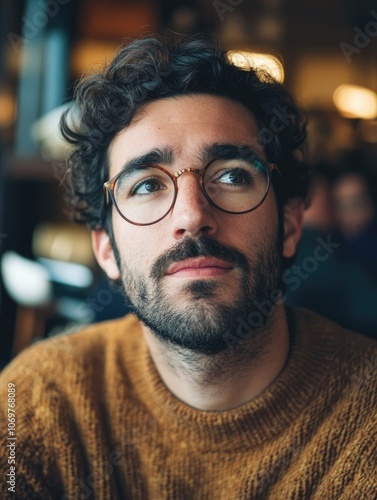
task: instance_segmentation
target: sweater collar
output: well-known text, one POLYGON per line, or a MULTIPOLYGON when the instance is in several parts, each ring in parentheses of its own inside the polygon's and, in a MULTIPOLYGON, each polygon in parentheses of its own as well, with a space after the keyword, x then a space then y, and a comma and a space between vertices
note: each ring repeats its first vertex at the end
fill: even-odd
POLYGON ((328 331, 330 324, 311 312, 296 310, 286 307, 287 317, 291 339, 291 347, 290 356, 284 369, 273 383, 256 398, 234 409, 220 412, 197 410, 182 402, 169 391, 161 379, 144 342, 141 347, 139 369, 141 373, 135 374, 138 380, 140 396, 156 420, 165 426, 180 426, 182 438, 204 444, 212 441, 212 446, 229 447, 233 450, 238 447, 257 446, 266 441, 274 439, 295 422, 301 413, 310 406, 310 402, 318 396, 326 380, 328 368, 332 363, 334 356, 334 346, 328 331))

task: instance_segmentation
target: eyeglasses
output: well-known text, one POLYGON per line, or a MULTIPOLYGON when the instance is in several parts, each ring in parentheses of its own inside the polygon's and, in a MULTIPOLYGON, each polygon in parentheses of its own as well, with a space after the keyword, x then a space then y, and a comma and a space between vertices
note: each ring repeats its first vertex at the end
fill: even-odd
POLYGON ((122 218, 132 224, 142 226, 155 224, 164 218, 172 209, 176 201, 178 190, 178 178, 185 173, 191 172, 200 175, 199 182, 203 193, 209 204, 223 212, 233 214, 242 214, 250 212, 256 209, 264 202, 269 189, 272 171, 278 167, 254 156, 246 159, 227 159, 221 158, 212 160, 202 169, 186 168, 173 173, 158 165, 142 165, 122 171, 104 184, 104 190, 108 207, 111 201, 122 218))

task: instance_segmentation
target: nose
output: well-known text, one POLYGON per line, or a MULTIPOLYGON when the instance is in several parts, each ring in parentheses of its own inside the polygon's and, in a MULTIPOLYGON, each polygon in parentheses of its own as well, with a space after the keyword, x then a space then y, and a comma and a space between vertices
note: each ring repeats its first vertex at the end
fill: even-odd
POLYGON ((218 227, 215 215, 215 208, 210 205, 201 188, 199 175, 195 172, 185 172, 178 180, 178 191, 176 201, 171 214, 173 237, 178 240, 185 236, 197 237, 204 234, 212 237, 216 232, 218 227))

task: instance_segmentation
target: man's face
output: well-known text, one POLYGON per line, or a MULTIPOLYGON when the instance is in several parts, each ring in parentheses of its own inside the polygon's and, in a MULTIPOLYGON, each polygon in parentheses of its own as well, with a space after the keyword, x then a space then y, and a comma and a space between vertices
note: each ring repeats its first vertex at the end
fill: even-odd
MULTIPOLYGON (((292 257, 296 243, 278 236, 278 214, 274 193, 271 187, 263 204, 250 213, 234 215, 222 212, 208 204, 200 187, 198 174, 189 171, 178 179, 178 194, 175 205, 164 219, 150 226, 138 226, 125 221, 113 208, 112 221, 116 250, 112 251, 107 234, 103 231, 94 232, 93 240, 96 257, 111 279, 121 278, 126 294, 142 321, 160 338, 193 350, 209 354, 226 350, 228 334, 235 335, 239 326, 256 310, 255 302, 268 299, 272 291, 278 289, 280 285, 282 255, 292 257)), ((130 125, 115 137, 109 149, 110 178, 114 176, 131 160, 156 150, 169 152, 161 166, 173 173, 188 167, 202 169, 204 153, 221 145, 252 148, 260 159, 266 159, 263 149, 257 142, 258 130, 254 117, 245 107, 226 98, 204 95, 197 95, 157 100, 145 105, 130 125)))

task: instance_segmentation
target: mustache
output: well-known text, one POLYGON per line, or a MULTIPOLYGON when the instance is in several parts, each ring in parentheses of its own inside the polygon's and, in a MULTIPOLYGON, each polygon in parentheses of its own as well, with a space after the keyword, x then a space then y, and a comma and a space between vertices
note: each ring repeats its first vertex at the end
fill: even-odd
POLYGON ((207 236, 202 236, 196 239, 187 236, 183 240, 179 242, 171 249, 159 257, 151 267, 150 275, 153 279, 158 280, 162 278, 171 264, 191 258, 200 257, 212 257, 220 259, 230 264, 235 267, 238 267, 245 272, 249 272, 249 265, 245 256, 239 251, 233 247, 221 244, 215 240, 207 236))

